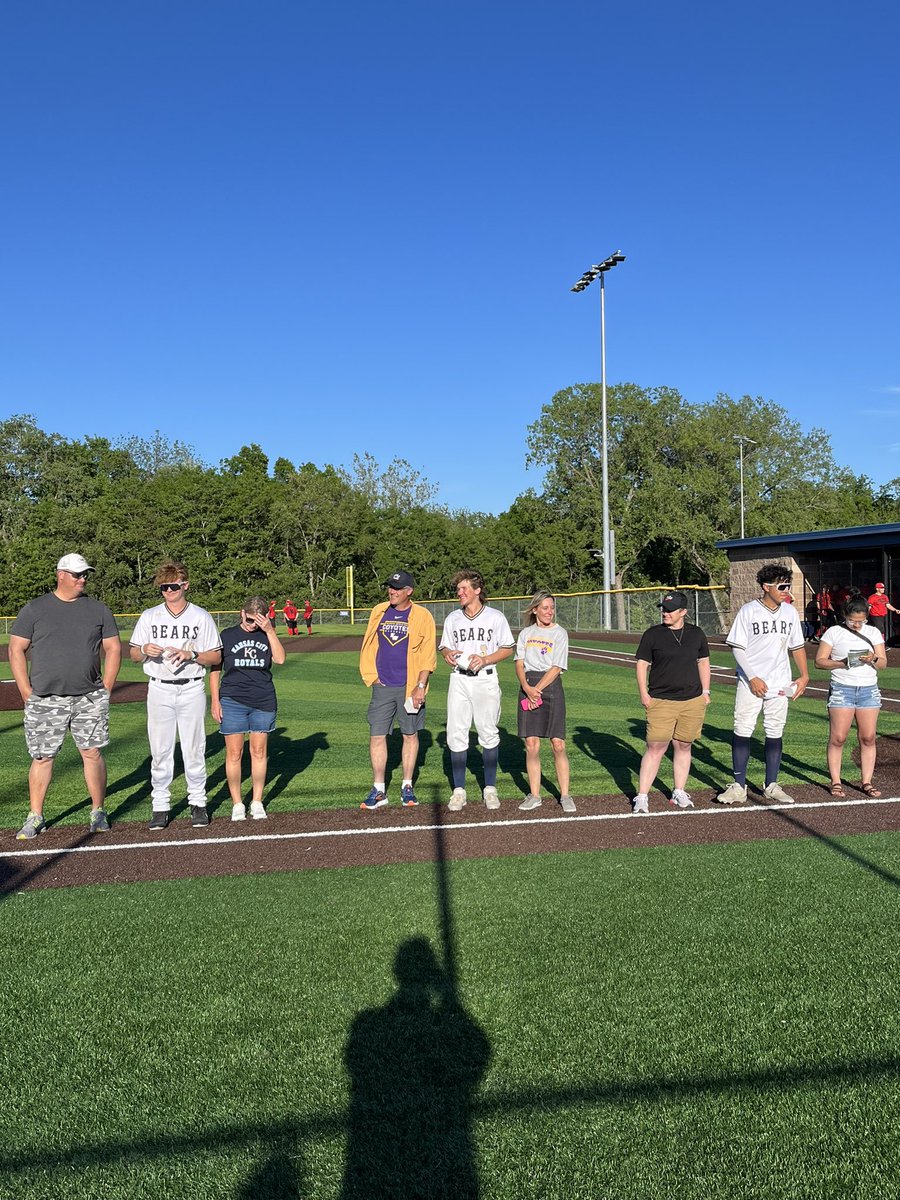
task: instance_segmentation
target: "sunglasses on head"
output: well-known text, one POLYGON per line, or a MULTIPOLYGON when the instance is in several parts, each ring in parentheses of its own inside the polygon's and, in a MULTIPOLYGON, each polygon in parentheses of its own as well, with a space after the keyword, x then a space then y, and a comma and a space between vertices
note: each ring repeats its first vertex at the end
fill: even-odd
POLYGON ((164 592, 181 590, 184 585, 180 582, 176 582, 172 583, 162 583, 159 587, 160 592, 164 592))

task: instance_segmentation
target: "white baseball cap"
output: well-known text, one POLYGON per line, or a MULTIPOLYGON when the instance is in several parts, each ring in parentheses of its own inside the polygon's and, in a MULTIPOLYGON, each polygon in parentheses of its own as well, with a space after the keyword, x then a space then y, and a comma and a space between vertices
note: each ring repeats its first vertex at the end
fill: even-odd
POLYGON ((75 573, 86 571, 92 571, 96 569, 89 565, 82 555, 75 553, 71 553, 63 556, 57 563, 57 570, 75 573))

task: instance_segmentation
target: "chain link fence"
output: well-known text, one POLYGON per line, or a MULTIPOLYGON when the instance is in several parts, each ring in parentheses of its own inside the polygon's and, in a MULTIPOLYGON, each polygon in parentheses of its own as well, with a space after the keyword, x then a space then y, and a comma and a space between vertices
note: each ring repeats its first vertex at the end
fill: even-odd
MULTIPOLYGON (((611 632, 641 633, 649 626, 660 622, 659 602, 669 587, 634 589, 611 593, 611 632)), ((556 594, 557 616, 560 624, 572 633, 603 631, 603 592, 556 594)), ((680 588, 688 597, 688 620, 700 626, 707 634, 716 635, 726 632, 725 615, 727 608, 726 588, 720 586, 704 588, 684 586, 680 588)), ((531 600, 530 596, 489 597, 488 603, 503 612, 513 629, 521 628, 523 610, 531 600)), ((439 629, 447 616, 459 606, 456 599, 435 601, 419 599, 415 600, 431 611, 439 629)), ((315 611, 313 622, 327 624, 350 624, 350 612, 345 609, 324 609, 315 611)), ((362 605, 354 610, 355 624, 364 624, 371 609, 362 605)))
MULTIPOLYGON (((659 623, 659 602, 669 587, 659 587, 611 592, 611 632, 640 633, 650 625, 659 623)), ((603 592, 556 594, 558 622, 571 633, 603 632, 603 592)), ((726 631, 723 614, 727 611, 726 589, 722 587, 703 588, 682 586, 680 590, 688 597, 688 620, 698 625, 708 634, 717 635, 726 631)), ((502 611, 513 629, 521 628, 522 612, 530 600, 530 596, 489 598, 490 605, 502 611)), ((351 612, 346 608, 314 610, 313 625, 351 625, 351 612)), ((439 630, 447 615, 459 606, 456 599, 437 601, 416 601, 432 611, 439 630)), ((127 641, 139 614, 115 614, 121 635, 127 641)), ((219 630, 238 623, 239 611, 211 612, 219 630)), ((364 625, 371 610, 365 605, 354 609, 355 626, 364 625)), ((8 634, 15 616, 0 616, 3 634, 8 634)), ((279 632, 287 632, 283 616, 279 610, 275 624, 279 632)), ((298 629, 305 631, 302 619, 298 618, 298 629)))

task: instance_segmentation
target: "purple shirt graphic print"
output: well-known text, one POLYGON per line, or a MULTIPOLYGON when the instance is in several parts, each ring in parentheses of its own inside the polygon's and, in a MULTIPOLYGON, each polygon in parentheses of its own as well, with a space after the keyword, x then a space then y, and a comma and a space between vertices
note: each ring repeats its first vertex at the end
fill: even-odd
POLYGON ((389 605, 378 624, 377 637, 376 668, 379 682, 386 687, 396 687, 405 686, 407 681, 408 637, 408 624, 410 609, 400 611, 389 605))

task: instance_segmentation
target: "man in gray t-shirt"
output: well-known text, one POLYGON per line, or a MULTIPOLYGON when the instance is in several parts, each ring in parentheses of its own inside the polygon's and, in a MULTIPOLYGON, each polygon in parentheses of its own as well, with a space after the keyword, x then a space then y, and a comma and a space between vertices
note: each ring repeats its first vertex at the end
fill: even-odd
POLYGON ((12 674, 25 705, 24 724, 27 748, 32 760, 29 776, 30 813, 16 837, 20 840, 31 840, 46 828, 42 806, 52 777, 53 763, 69 730, 79 750, 92 806, 90 828, 93 833, 110 829, 104 806, 107 769, 100 749, 109 742, 108 726, 110 694, 121 664, 121 645, 115 619, 107 606, 83 593, 89 571, 95 570, 78 554, 66 554, 57 564, 57 589, 26 604, 19 613, 10 632, 9 658, 12 674), (102 677, 100 669, 101 652, 104 660, 102 677), (30 670, 26 655, 30 649, 30 670))

